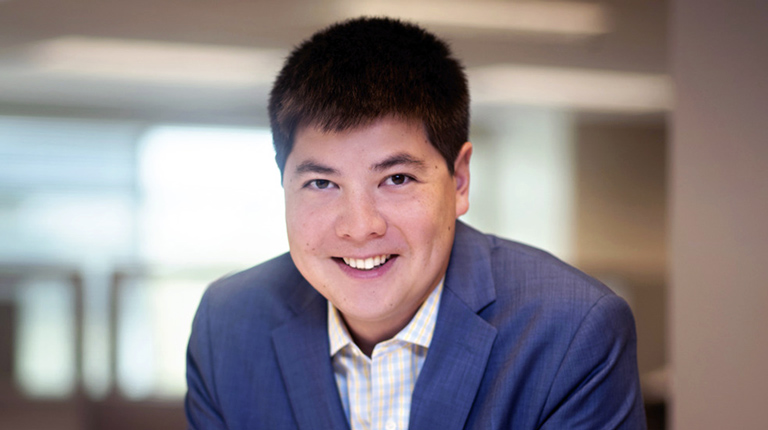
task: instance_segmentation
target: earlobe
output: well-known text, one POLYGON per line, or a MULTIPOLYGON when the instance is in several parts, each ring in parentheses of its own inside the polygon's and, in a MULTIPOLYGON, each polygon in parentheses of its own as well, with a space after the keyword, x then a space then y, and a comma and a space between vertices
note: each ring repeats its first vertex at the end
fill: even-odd
POLYGON ((456 186, 456 218, 466 213, 469 207, 468 194, 469 196, 469 187, 470 171, 469 167, 472 150, 472 146, 471 142, 465 142, 460 151, 454 163, 454 179, 456 186))

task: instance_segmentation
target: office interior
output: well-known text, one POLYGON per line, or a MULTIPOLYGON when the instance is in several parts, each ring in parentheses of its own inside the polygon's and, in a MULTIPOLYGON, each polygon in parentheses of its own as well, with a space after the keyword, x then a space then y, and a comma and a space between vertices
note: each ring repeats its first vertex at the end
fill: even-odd
POLYGON ((385 15, 415 21, 447 40, 466 67, 472 96, 471 139, 474 145, 469 213, 461 219, 481 230, 543 248, 607 284, 632 306, 638 332, 638 361, 650 429, 758 428, 767 420, 760 394, 768 383, 765 305, 768 301, 768 229, 764 221, 768 212, 768 133, 762 127, 768 103, 768 3, 747 0, 725 4, 711 0, 487 0, 333 1, 201 0, 194 1, 0 0, 0 428, 70 430, 184 428, 185 348, 197 302, 209 282, 287 251, 279 171, 274 164, 266 108, 269 85, 290 49, 317 30, 339 20, 362 15, 385 15))

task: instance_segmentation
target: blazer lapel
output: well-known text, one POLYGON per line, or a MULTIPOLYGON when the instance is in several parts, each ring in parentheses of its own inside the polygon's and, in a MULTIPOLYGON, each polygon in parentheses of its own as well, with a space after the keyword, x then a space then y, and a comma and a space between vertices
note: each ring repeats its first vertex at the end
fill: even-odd
POLYGON ((333 429, 349 429, 333 374, 332 364, 330 359, 327 329, 327 303, 321 296, 318 296, 292 320, 273 331, 272 337, 281 373, 283 377, 296 420, 300 428, 305 430, 322 428, 333 429))
POLYGON ((480 317, 477 313, 495 300, 495 290, 491 273, 490 252, 486 237, 458 222, 457 231, 435 330, 426 360, 417 381, 412 398, 409 429, 433 429, 450 430, 463 428, 480 385, 497 332, 495 328, 480 317))
POLYGON ((485 369, 496 334, 496 329, 488 324, 462 304, 450 290, 445 290, 442 297, 438 321, 425 363, 417 381, 412 398, 410 421, 409 429, 433 429, 450 430, 463 428, 483 376, 485 369))

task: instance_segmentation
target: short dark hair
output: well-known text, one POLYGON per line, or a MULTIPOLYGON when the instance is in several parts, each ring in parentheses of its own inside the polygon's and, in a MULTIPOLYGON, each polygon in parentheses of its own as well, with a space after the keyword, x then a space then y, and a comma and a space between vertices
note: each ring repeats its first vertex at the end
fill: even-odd
POLYGON ((362 17, 338 23, 318 32, 294 49, 287 59, 272 88, 269 101, 269 112, 277 163, 282 175, 288 155, 292 151, 296 130, 304 126, 317 126, 326 131, 342 131, 367 125, 380 118, 388 116, 423 122, 428 139, 444 158, 452 175, 455 160, 463 144, 468 140, 469 122, 469 94, 467 80, 461 63, 455 59, 446 43, 418 26, 393 19, 362 17))

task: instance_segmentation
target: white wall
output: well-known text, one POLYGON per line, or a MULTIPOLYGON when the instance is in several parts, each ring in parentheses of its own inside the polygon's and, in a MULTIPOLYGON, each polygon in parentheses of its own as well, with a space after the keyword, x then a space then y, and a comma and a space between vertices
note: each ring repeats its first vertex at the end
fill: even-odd
POLYGON ((544 249, 567 261, 573 258, 574 152, 574 125, 572 116, 556 109, 498 107, 492 115, 486 115, 482 122, 487 132, 475 139, 472 161, 472 178, 470 182, 470 211, 463 219, 481 230, 544 249))
POLYGON ((670 297, 671 351, 674 369, 671 423, 675 430, 696 429, 755 429, 768 427, 768 223, 768 44, 768 2, 761 0, 724 1, 712 0, 673 0, 671 14, 671 64, 677 88, 677 104, 673 122, 671 154, 671 293, 670 297))

